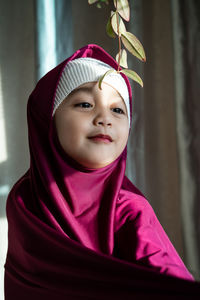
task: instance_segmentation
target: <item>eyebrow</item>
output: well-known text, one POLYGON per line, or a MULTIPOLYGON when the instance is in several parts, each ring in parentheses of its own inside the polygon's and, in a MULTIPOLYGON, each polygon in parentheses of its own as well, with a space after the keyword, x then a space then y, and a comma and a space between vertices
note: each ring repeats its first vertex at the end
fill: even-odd
POLYGON ((77 87, 77 88, 73 90, 70 94, 71 95, 72 95, 77 92, 83 92, 81 91, 89 93, 92 91, 93 87, 77 87))

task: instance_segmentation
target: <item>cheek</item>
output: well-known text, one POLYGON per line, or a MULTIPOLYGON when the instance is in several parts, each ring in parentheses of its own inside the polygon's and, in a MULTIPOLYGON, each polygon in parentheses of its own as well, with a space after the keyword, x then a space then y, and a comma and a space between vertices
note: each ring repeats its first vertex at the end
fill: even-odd
POLYGON ((127 122, 123 127, 123 123, 119 128, 119 134, 122 146, 122 147, 126 147, 124 146, 126 145, 128 141, 129 131, 129 125, 128 127, 127 122))
POLYGON ((63 116, 57 115, 57 118, 55 123, 58 137, 60 143, 64 150, 67 145, 70 138, 69 132, 70 134, 71 130, 70 132, 69 127, 70 122, 65 118, 63 116))
POLYGON ((80 145, 82 143, 83 139, 87 134, 88 131, 87 124, 80 119, 77 122, 77 118, 72 118, 74 117, 70 118, 66 118, 61 122, 60 139, 61 145, 68 148, 73 148, 80 145))

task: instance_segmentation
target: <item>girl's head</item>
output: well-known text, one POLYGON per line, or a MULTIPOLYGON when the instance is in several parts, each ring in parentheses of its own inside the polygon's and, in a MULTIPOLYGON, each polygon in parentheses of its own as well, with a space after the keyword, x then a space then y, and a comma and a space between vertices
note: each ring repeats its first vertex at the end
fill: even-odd
POLYGON ((102 84, 102 89, 100 90, 97 82, 104 73, 112 68, 108 65, 98 60, 91 58, 80 58, 75 60, 70 61, 65 68, 60 79, 56 92, 53 114, 55 121, 55 125, 60 143, 65 152, 72 158, 80 164, 86 167, 96 169, 104 167, 108 165, 118 158, 123 151, 127 143, 129 131, 130 119, 129 95, 126 83, 120 74, 112 73, 106 76, 102 84))

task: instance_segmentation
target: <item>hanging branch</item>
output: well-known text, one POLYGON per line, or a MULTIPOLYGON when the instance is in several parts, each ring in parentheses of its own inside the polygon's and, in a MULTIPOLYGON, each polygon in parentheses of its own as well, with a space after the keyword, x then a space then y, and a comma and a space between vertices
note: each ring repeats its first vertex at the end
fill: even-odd
MULTIPOLYGON (((117 70, 109 70, 100 78, 99 83, 99 87, 101 90, 101 85, 103 80, 106 75, 112 72, 122 73, 138 83, 143 87, 143 82, 139 75, 135 71, 128 69, 127 58, 127 51, 121 47, 122 43, 129 52, 140 60, 144 62, 146 61, 145 51, 142 45, 135 35, 127 31, 124 23, 122 19, 128 22, 130 19, 130 9, 128 0, 113 0, 114 8, 115 6, 115 11, 112 11, 106 26, 106 31, 109 36, 113 38, 118 37, 118 52, 116 56, 116 60, 118 64, 117 70)), ((108 4, 110 0, 88 0, 88 4, 92 4, 96 3, 97 7, 101 8, 102 3, 108 4)))

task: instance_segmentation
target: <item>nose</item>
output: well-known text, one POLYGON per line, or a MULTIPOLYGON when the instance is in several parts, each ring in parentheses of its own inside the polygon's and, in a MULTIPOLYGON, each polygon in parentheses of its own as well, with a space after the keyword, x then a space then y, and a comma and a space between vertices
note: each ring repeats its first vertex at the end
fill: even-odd
POLYGON ((94 124, 97 126, 110 126, 108 127, 112 126, 111 116, 107 115, 109 114, 104 111, 100 112, 102 113, 98 113, 94 119, 94 124))

